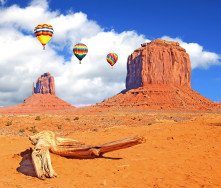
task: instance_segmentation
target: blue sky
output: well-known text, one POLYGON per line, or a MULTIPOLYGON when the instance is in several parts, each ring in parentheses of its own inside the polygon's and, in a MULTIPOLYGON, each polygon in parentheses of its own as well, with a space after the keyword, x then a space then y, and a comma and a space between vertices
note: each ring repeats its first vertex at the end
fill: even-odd
POLYGON ((221 13, 220 9, 221 5, 221 0, 188 0, 184 1, 170 0, 156 0, 152 1, 148 0, 77 0, 65 0, 65 4, 58 0, 51 0, 49 3, 50 8, 54 10, 56 9, 65 12, 72 10, 75 12, 81 11, 87 14, 89 19, 95 20, 100 25, 108 29, 113 29, 119 32, 130 30, 134 30, 150 39, 154 39, 166 35, 172 37, 179 37, 188 42, 196 42, 200 44, 210 51, 217 51, 221 53, 220 45, 221 41, 220 33, 221 27, 220 20, 221 22, 221 13))
MULTIPOLYGON (((70 74, 68 70, 80 68, 75 65, 71 67, 58 69, 51 66, 54 65, 43 65, 47 71, 52 72, 58 81, 58 95, 68 101, 74 104, 83 104, 99 102, 104 98, 110 97, 119 92, 124 87, 125 75, 125 65, 126 57, 143 42, 166 36, 174 40, 180 40, 187 49, 190 54, 193 65, 192 78, 192 88, 213 101, 221 101, 221 68, 220 63, 221 45, 221 39, 220 35, 221 27, 221 1, 217 0, 189 0, 183 1, 167 0, 157 0, 153 1, 141 0, 68 0, 61 1, 57 0, 35 0, 31 1, 7 0, 2 3, 0 11, 2 11, 3 19, 0 24, 0 29, 6 29, 17 33, 21 37, 31 37, 32 27, 28 22, 29 19, 26 10, 31 7, 35 9, 43 7, 42 20, 40 20, 40 13, 35 15, 41 24, 42 21, 50 21, 55 24, 57 19, 63 20, 66 28, 70 24, 74 24, 77 22, 68 22, 69 19, 84 20, 81 22, 89 25, 84 28, 80 23, 78 28, 73 26, 73 36, 68 29, 60 31, 60 35, 70 36, 70 40, 57 36, 48 48, 47 54, 42 55, 41 51, 37 52, 42 58, 38 60, 43 63, 45 59, 43 55, 59 64, 64 63, 70 64, 76 60, 68 51, 71 47, 72 43, 79 41, 84 41, 89 43, 96 40, 100 43, 104 38, 112 41, 124 38, 130 38, 129 42, 125 41, 119 42, 120 49, 122 49, 122 59, 118 60, 123 64, 117 65, 114 73, 116 80, 111 79, 113 72, 109 72, 109 67, 102 66, 102 68, 97 65, 97 69, 103 70, 105 75, 101 74, 97 75, 96 71, 91 67, 86 67, 87 71, 83 70, 79 73, 79 77, 65 77, 60 71, 64 69, 65 75, 70 74), (21 14, 24 22, 10 17, 11 6, 17 6, 13 12, 14 16, 21 14), (95 86, 100 88, 105 86, 105 91, 101 89, 96 94, 92 91, 95 86), (68 85, 69 82, 73 83, 73 87, 70 91, 62 85, 68 85), (73 96, 79 96, 83 92, 88 94, 80 97, 86 100, 79 99, 73 96), (91 78, 93 81, 92 87, 87 86, 91 78), (205 53, 211 53, 209 58, 205 58, 205 53), (85 84, 86 91, 80 87, 85 84), (91 32, 85 32, 90 28, 91 32), (79 79, 79 83, 74 81, 79 79), (108 86, 108 82, 113 84, 108 86), (64 41, 60 47, 61 41, 64 41), (133 31, 132 34, 127 32, 133 31), (83 29, 78 33, 77 31, 83 29)), ((10 101, 9 97, 14 95, 20 89, 14 90, 6 87, 2 93, 4 96, 3 101, 7 100, 9 102, 2 102, 0 97, 0 105, 14 104, 18 102, 23 98, 28 96, 29 92, 25 92, 18 96, 16 100, 10 101)), ((31 73, 27 75, 33 82, 41 71, 46 72, 33 63, 33 67, 22 71, 31 73), (36 70, 36 74, 31 74, 32 69, 36 70)), ((101 61, 102 54, 96 53, 96 58, 89 56, 85 61, 92 62, 97 61, 101 61)), ((30 82, 21 82, 22 86, 28 89, 30 82)), ((105 52, 111 49, 114 45, 106 41, 109 46, 105 52)), ((21 56, 28 51, 20 51, 21 56)), ((5 79, 3 72, 1 76, 3 81, 5 79)), ((18 66, 15 70, 22 70, 18 66)), ((120 50, 115 47, 114 50, 120 50)), ((22 62, 26 60, 21 58, 22 62)), ((33 56, 29 56, 34 58, 34 51, 33 56)), ((12 61, 6 58, 10 62, 12 61)))

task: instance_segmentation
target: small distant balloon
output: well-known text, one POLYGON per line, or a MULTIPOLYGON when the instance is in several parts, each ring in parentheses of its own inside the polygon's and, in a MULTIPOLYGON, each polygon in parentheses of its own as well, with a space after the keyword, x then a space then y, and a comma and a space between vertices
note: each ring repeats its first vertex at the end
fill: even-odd
POLYGON ((36 26, 34 30, 35 35, 42 45, 44 50, 45 50, 45 46, 51 39, 53 35, 54 31, 52 25, 48 24, 40 24, 36 26))
POLYGON ((107 62, 112 66, 114 66, 115 62, 116 63, 118 59, 118 55, 115 53, 109 53, 106 58, 107 62))
POLYGON ((78 58, 80 62, 79 62, 81 65, 81 60, 86 56, 88 52, 88 48, 85 44, 81 43, 76 44, 73 48, 73 51, 74 55, 78 58))

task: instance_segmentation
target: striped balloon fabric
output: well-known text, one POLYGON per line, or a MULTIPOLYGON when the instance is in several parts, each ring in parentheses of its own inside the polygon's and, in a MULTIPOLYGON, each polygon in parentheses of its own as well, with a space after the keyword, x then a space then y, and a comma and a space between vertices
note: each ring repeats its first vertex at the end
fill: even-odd
POLYGON ((35 35, 40 42, 43 46, 43 49, 45 49, 45 45, 50 41, 53 35, 54 31, 52 25, 46 24, 40 24, 36 26, 34 30, 35 35))
POLYGON ((118 55, 115 53, 109 53, 106 58, 107 62, 112 66, 116 63, 118 59, 118 55))
POLYGON ((88 48, 85 44, 81 43, 79 43, 75 45, 73 49, 73 52, 75 56, 79 59, 81 65, 81 60, 86 56, 88 52, 88 48))

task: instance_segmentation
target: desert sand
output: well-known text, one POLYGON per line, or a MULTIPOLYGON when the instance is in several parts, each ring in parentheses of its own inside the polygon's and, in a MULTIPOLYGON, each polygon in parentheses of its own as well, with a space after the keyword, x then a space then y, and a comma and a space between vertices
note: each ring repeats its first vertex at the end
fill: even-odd
POLYGON ((103 110, 93 107, 87 107, 88 108, 73 109, 65 111, 48 112, 44 114, 3 114, 0 116, 1 126, 0 147, 1 151, 0 155, 2 160, 0 167, 0 187, 39 187, 51 187, 55 188, 66 187, 137 187, 141 188, 146 187, 221 187, 221 113, 191 112, 171 112, 139 110, 131 110, 122 109, 117 112, 110 109, 103 110), (30 157, 32 145, 28 139, 28 135, 32 135, 42 130, 52 130, 60 135, 67 136, 89 144, 99 144, 126 137, 135 135, 142 136, 146 139, 145 143, 127 149, 115 151, 111 153, 106 154, 104 158, 86 159, 74 159, 66 158, 51 154, 53 167, 58 174, 58 178, 40 180, 36 177, 30 157))

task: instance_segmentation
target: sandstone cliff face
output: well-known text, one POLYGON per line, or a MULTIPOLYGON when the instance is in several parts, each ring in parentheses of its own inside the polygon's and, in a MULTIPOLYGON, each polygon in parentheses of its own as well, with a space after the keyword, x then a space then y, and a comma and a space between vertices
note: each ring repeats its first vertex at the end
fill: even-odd
POLYGON ((157 39, 149 43, 141 44, 142 47, 134 51, 128 58, 127 67, 126 88, 127 90, 140 87, 144 87, 150 84, 162 84, 178 86, 185 86, 190 87, 191 71, 191 66, 189 56, 183 48, 176 42, 171 42, 163 40, 157 39))
POLYGON ((51 73, 45 73, 38 78, 36 83, 36 87, 33 86, 33 90, 32 93, 38 94, 36 93, 46 94, 50 94, 55 95, 55 88, 54 77, 49 74, 51 73))

